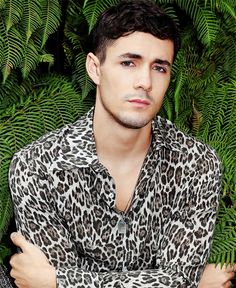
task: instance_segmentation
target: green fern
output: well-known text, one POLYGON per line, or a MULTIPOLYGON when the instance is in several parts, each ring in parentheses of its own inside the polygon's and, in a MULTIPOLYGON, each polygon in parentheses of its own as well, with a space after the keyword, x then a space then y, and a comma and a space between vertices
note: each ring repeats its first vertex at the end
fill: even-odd
POLYGON ((175 73, 176 77, 175 78, 175 91, 173 96, 174 96, 175 109, 176 117, 178 117, 180 109, 180 105, 182 105, 180 101, 181 95, 181 90, 185 83, 187 79, 187 76, 185 64, 185 53, 183 54, 184 51, 180 51, 178 54, 176 61, 173 68, 173 74, 176 70, 176 67, 178 67, 178 73, 175 73))
POLYGON ((0 41, 1 39, 0 48, 1 48, 0 55, 0 66, 2 73, 2 81, 4 84, 12 71, 20 67, 24 78, 28 75, 31 70, 36 68, 40 61, 46 61, 46 59, 50 59, 50 63, 52 57, 49 58, 47 53, 43 49, 49 36, 56 31, 59 26, 61 13, 60 11, 61 7, 57 0, 38 0, 34 1, 28 0, 9 0, 1 4, 0 25, 0 41))
MULTIPOLYGON (((1 118, 4 113, 7 113, 7 110, 9 106, 12 108, 14 104, 21 103, 23 103, 30 93, 32 93, 32 89, 34 88, 35 83, 38 83, 38 79, 39 77, 38 73, 34 72, 35 73, 31 72, 27 79, 22 80, 19 76, 14 70, 7 79, 5 83, 0 86, 0 121, 1 123, 1 118)), ((36 84, 39 85, 41 84, 36 84)))
POLYGON ((73 82, 78 83, 79 83, 82 93, 82 99, 85 99, 89 93, 91 91, 95 89, 95 85, 94 84, 88 75, 86 71, 85 63, 86 57, 86 55, 83 51, 76 56, 75 61, 74 79, 73 82))
POLYGON ((89 34, 95 24, 98 17, 105 9, 111 6, 116 4, 119 1, 117 0, 102 0, 104 1, 96 0, 85 0, 84 2, 83 9, 83 13, 88 23, 89 27, 89 34))
POLYGON ((41 16, 41 9, 40 2, 38 1, 27 0, 23 0, 24 10, 22 21, 25 33, 26 39, 26 44, 27 44, 32 34, 40 27, 42 23, 41 16))
POLYGON ((8 32, 11 27, 19 22, 22 16, 23 10, 23 3, 20 1, 14 0, 10 0, 5 2, 5 10, 4 8, 6 30, 7 30, 8 32))
POLYGON ((35 69, 39 61, 39 58, 38 51, 33 42, 32 41, 28 41, 26 46, 24 48, 24 55, 20 65, 21 70, 23 78, 26 78, 31 70, 35 69))
POLYGON ((61 12, 60 9, 60 5, 58 1, 59 0, 44 0, 42 3, 41 10, 42 8, 42 21, 43 25, 42 34, 41 48, 44 47, 45 44, 50 34, 54 33, 57 29, 59 25, 60 21, 61 12), (54 21, 51 20, 53 19, 54 21))
POLYGON ((235 209, 226 207, 223 201, 221 201, 220 209, 218 215, 216 228, 214 233, 214 237, 211 256, 209 260, 212 263, 225 263, 223 262, 231 263, 235 263, 235 254, 234 247, 236 247, 236 232, 235 228, 236 218, 235 209))
MULTIPOLYGON (((223 13, 224 15, 228 15, 232 17, 232 18, 236 20, 236 12, 235 14, 236 8, 236 4, 234 0, 210 0, 210 4, 213 11, 214 9, 223 13)), ((205 6, 207 6, 209 1, 209 0, 205 0, 205 6)))
POLYGON ((3 20, 0 15, 0 33, 5 45, 3 47, 3 55, 1 64, 1 68, 3 76, 3 83, 4 83, 11 72, 13 68, 17 67, 17 66, 20 62, 22 56, 23 40, 21 35, 18 30, 14 27, 11 27, 11 29, 7 31, 6 27, 3 20))
POLYGON ((198 34, 198 38, 202 43, 208 47, 210 47, 214 42, 220 27, 219 26, 219 21, 216 16, 210 8, 209 6, 205 7, 198 1, 192 0, 176 0, 176 2, 179 6, 182 9, 191 17, 198 34))

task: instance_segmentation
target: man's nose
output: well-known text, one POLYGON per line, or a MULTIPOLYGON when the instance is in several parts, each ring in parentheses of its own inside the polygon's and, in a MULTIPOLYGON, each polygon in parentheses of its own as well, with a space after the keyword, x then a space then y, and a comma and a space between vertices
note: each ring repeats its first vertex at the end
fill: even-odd
POLYGON ((141 69, 137 72, 134 82, 135 80, 134 85, 135 89, 142 89, 146 91, 151 91, 152 89, 152 84, 151 71, 149 69, 145 68, 141 69))

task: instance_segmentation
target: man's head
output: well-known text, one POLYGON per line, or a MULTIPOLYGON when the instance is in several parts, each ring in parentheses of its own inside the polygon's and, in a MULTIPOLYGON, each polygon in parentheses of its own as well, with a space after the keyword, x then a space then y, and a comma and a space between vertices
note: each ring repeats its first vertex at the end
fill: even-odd
POLYGON ((174 45, 174 58, 179 50, 180 43, 178 30, 175 24, 171 18, 161 11, 157 5, 147 0, 143 1, 135 0, 133 1, 123 1, 119 4, 110 8, 100 15, 91 33, 92 52, 99 58, 101 64, 105 61, 106 55, 106 48, 110 45, 117 39, 123 36, 136 32, 143 32, 148 33, 162 40, 166 40, 167 39, 172 41, 174 45))
POLYGON ((93 31, 93 50, 87 56, 86 65, 87 71, 90 77, 97 86, 95 110, 95 115, 99 115, 106 119, 105 122, 117 124, 127 128, 136 129, 144 127, 150 123, 160 109, 164 96, 169 85, 171 74, 171 68, 175 54, 178 49, 179 43, 177 30, 172 20, 167 16, 161 12, 155 4, 148 2, 141 2, 136 0, 132 2, 123 2, 103 13, 93 31))

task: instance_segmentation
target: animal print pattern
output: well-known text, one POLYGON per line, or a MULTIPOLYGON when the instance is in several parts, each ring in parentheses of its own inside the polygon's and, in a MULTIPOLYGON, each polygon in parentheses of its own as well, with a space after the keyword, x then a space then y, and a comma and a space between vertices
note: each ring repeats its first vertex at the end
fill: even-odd
POLYGON ((10 168, 9 177, 18 228, 27 239, 40 247, 47 256, 50 262, 56 268, 58 288, 125 287, 129 288, 174 287, 197 287, 203 270, 208 258, 213 234, 221 184, 220 162, 214 151, 206 145, 176 129, 172 123, 158 116, 152 121, 152 142, 142 167, 130 208, 125 214, 115 209, 115 183, 107 170, 98 160, 93 132, 93 108, 76 122, 48 134, 24 148, 14 156, 10 168))

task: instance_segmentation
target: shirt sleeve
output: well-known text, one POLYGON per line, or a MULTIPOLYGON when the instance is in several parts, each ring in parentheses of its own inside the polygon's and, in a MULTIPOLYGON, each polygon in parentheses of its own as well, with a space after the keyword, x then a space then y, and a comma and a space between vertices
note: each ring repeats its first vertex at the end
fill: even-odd
MULTIPOLYGON (((161 243, 161 258, 160 262, 162 267, 167 267, 181 275, 186 281, 188 287, 198 287, 205 266, 209 257, 215 225, 219 203, 222 176, 221 171, 221 164, 216 154, 208 148, 205 152, 198 156, 196 163, 194 174, 191 178, 191 182, 188 182, 185 191, 182 191, 183 203, 182 207, 167 207, 163 215, 163 227, 161 243)), ((178 203, 182 203, 180 199, 178 203)))
POLYGON ((212 160, 213 167, 218 169, 211 169, 209 173, 198 172, 192 183, 191 190, 191 202, 181 211, 173 212, 170 217, 163 219, 163 236, 161 242, 161 261, 154 269, 141 271, 113 272, 98 272, 88 271, 78 268, 80 259, 65 220, 60 215, 55 204, 56 196, 51 193, 46 169, 43 164, 37 165, 37 159, 32 161, 33 155, 29 157, 27 153, 19 153, 12 159, 9 175, 9 182, 14 204, 16 220, 19 231, 30 241, 40 247, 56 270, 58 288, 104 288, 117 287, 132 288, 139 287, 146 288, 157 287, 164 288, 189 287, 193 288, 198 286, 201 274, 208 259, 215 221, 220 189, 220 175, 218 164, 212 160), (202 226, 207 227, 203 231, 202 226), (195 255, 202 255, 201 257, 195 255))

